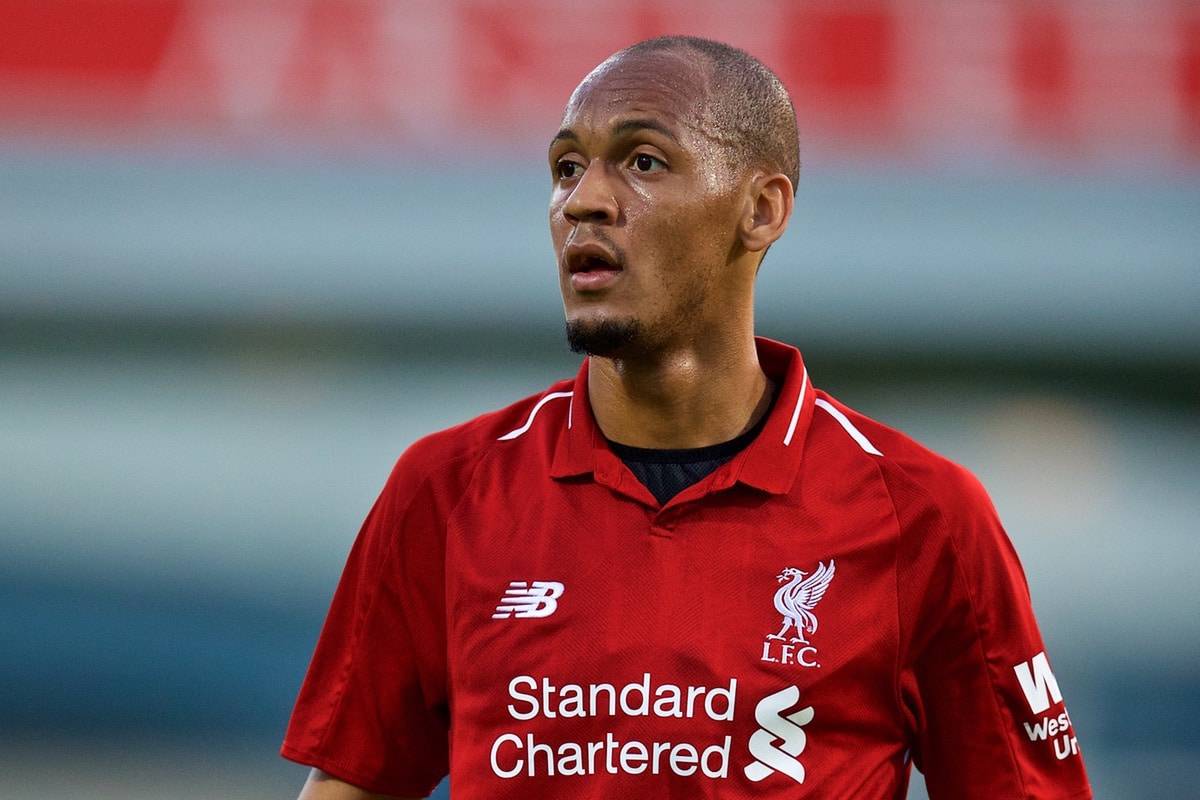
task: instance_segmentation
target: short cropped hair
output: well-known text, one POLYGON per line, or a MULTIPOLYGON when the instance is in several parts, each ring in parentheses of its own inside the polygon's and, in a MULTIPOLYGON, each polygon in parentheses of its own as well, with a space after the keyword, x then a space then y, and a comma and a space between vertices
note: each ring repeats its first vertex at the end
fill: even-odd
POLYGON ((798 183, 800 166, 799 141, 795 109, 786 88, 772 70, 747 52, 720 42, 692 36, 668 35, 639 42, 624 49, 614 56, 638 55, 656 52, 689 50, 698 53, 709 62, 711 91, 708 123, 714 127, 709 133, 732 149, 740 167, 762 166, 790 177, 794 191, 798 183))

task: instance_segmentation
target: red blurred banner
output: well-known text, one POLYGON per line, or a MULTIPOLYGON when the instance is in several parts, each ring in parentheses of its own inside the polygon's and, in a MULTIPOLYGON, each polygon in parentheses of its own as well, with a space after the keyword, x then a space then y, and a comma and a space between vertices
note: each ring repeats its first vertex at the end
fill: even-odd
POLYGON ((1173 0, 1091 0, 1026 2, 881 0, 728 3, 715 0, 595 0, 585 4, 539 1, 386 2, 374 0, 0 0, 0 134, 129 139, 183 134, 250 142, 283 136, 381 139, 398 145, 446 150, 463 142, 521 143, 547 136, 573 86, 599 60, 625 44, 661 33, 688 33, 720 39, 745 48, 775 68, 794 94, 805 139, 852 152, 867 149, 903 153, 1049 151, 1056 155, 1194 158, 1200 153, 1200 6, 1173 0))

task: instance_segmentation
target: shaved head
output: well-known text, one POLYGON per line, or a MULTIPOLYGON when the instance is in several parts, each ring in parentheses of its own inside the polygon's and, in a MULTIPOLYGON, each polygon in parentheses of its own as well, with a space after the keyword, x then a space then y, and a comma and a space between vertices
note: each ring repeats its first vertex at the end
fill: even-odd
POLYGON ((793 191, 798 184, 800 165, 798 132, 795 110, 787 91, 777 76, 759 60, 742 50, 720 42, 691 36, 663 36, 637 43, 617 52, 598 67, 597 71, 626 58, 665 52, 695 55, 705 68, 703 76, 708 86, 707 106, 704 110, 707 133, 726 148, 735 166, 742 169, 758 167, 785 175, 792 181, 793 191))

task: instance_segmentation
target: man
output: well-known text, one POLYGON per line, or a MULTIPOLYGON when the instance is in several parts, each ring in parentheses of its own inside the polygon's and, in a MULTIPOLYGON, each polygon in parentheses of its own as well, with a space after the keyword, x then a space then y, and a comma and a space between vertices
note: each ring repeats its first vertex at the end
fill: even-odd
POLYGON ((679 37, 645 41, 612 56, 583 80, 570 99, 548 155, 553 184, 549 213, 570 345, 589 354, 576 376, 506 408, 420 440, 402 455, 353 548, 288 730, 282 755, 315 767, 301 798, 423 797, 449 772, 455 798, 903 798, 912 763, 924 772, 932 798, 1090 798, 1074 732, 1035 624, 1021 567, 982 488, 969 473, 816 390, 795 348, 753 335, 753 285, 760 261, 788 224, 798 172, 796 121, 787 93, 771 72, 745 53, 715 42, 679 37))

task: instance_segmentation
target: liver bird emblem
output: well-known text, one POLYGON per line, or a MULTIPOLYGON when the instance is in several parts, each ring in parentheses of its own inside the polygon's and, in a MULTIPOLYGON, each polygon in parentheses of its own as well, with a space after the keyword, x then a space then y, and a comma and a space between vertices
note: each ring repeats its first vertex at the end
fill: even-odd
POLYGON ((777 634, 768 634, 768 639, 784 639, 789 628, 795 629, 790 641, 808 644, 805 633, 814 633, 818 626, 818 620, 812 612, 825 593, 834 575, 835 565, 832 558, 827 565, 819 562, 816 570, 809 574, 793 567, 786 568, 776 577, 780 582, 789 581, 777 590, 774 597, 774 606, 783 616, 782 627, 777 634))

